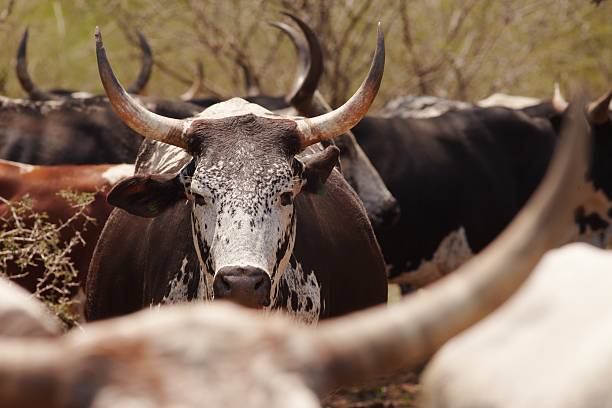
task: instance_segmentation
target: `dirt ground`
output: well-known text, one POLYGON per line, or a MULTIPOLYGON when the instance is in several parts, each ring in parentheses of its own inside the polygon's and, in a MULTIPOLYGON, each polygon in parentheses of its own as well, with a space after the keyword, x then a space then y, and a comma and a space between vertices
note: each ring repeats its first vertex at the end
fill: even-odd
MULTIPOLYGON (((322 405, 327 408, 409 408, 416 407, 416 401, 419 389, 418 378, 422 369, 402 373, 375 381, 358 387, 352 387, 339 390, 325 399, 322 405)), ((398 285, 390 284, 388 288, 388 303, 393 303, 398 302, 401 298, 401 293, 398 285)))
POLYGON ((358 387, 352 387, 339 390, 325 399, 322 406, 329 408, 410 408, 415 407, 419 389, 418 380, 418 376, 414 371, 400 374, 358 387))

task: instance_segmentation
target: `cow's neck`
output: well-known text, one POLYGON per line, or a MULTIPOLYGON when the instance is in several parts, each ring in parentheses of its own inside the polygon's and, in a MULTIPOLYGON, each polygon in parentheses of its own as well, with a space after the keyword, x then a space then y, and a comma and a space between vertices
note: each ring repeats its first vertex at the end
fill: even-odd
POLYGON ((325 307, 324 301, 321 295, 321 286, 314 271, 309 271, 305 270, 295 256, 291 255, 290 260, 279 283, 278 295, 272 306, 273 308, 284 310, 298 321, 309 324, 316 324, 325 307))

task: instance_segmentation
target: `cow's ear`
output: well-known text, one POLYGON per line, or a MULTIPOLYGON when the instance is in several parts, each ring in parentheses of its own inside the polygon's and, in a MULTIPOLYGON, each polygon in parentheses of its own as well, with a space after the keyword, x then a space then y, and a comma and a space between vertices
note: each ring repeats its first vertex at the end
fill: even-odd
POLYGON ((180 178, 180 174, 164 174, 160 175, 137 175, 124 180, 114 186, 107 196, 108 203, 112 205, 120 208, 134 215, 149 218, 156 217, 176 202, 186 198, 185 190, 180 178))
POLYGON ((328 146, 323 151, 315 153, 301 160, 304 165, 303 178, 305 182, 302 188, 303 191, 320 194, 324 194, 325 190, 325 183, 334 167, 338 164, 339 150, 336 146, 328 146))

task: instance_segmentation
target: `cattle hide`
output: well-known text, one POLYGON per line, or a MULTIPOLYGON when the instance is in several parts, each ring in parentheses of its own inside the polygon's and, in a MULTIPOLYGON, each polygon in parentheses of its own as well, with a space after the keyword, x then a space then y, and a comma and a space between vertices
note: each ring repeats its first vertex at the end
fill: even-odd
POLYGON ((11 283, 3 277, 0 277, 0 338, 5 337, 44 337, 59 334, 60 330, 59 322, 50 314, 43 304, 33 299, 30 294, 23 289, 11 283))
POLYGON ((547 253, 520 291, 503 306, 484 320, 450 341, 436 355, 424 374, 423 387, 423 407, 488 407, 492 408, 513 407, 603 407, 612 405, 612 392, 609 385, 612 369, 612 298, 609 291, 612 286, 612 253, 581 243, 575 243, 547 253))

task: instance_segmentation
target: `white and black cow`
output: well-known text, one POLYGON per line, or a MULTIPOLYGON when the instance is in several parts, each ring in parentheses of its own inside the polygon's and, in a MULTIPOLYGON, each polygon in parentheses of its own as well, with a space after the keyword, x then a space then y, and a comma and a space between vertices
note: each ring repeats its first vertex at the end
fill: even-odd
POLYGON ((88 278, 87 317, 91 320, 127 313, 152 304, 199 299, 226 298, 250 307, 287 310, 302 321, 315 322, 321 317, 335 316, 386 301, 386 280, 383 260, 365 211, 357 196, 334 167, 338 159, 338 149, 332 146, 322 149, 318 143, 341 134, 361 119, 373 101, 381 81, 384 63, 384 41, 379 27, 376 52, 367 78, 357 92, 346 104, 329 114, 309 119, 285 117, 238 98, 214 105, 192 118, 180 120, 160 116, 148 111, 127 94, 116 79, 107 60, 99 31, 96 35, 98 62, 103 84, 112 105, 125 123, 145 137, 162 143, 144 145, 137 166, 139 174, 117 185, 109 195, 109 202, 129 212, 115 210, 109 219, 98 243, 88 278), (161 174, 139 173, 151 167, 161 170, 161 174))
MULTIPOLYGON (((377 235, 387 261, 392 265, 390 279, 414 287, 420 287, 452 271, 491 242, 515 216, 540 182, 558 139, 555 122, 560 123, 560 116, 555 118, 529 116, 523 112, 505 107, 467 109, 425 119, 367 116, 353 129, 358 141, 377 169, 400 204, 402 214, 396 227, 377 235)), ((592 167, 583 188, 590 193, 584 204, 576 208, 576 230, 572 239, 606 247, 612 236, 612 182, 608 157, 612 154, 612 126, 609 118, 597 121, 594 106, 590 110, 591 129, 594 135, 592 167)))

